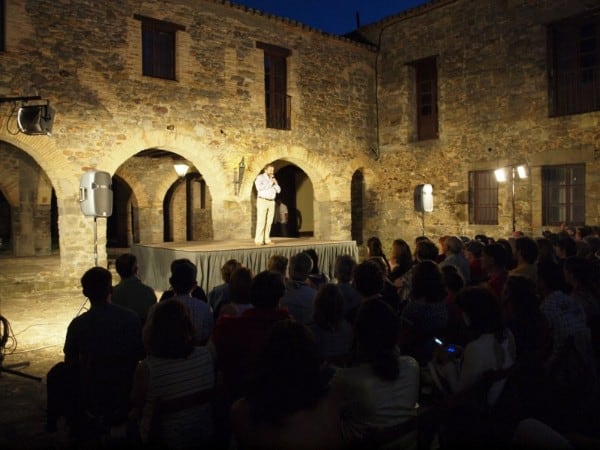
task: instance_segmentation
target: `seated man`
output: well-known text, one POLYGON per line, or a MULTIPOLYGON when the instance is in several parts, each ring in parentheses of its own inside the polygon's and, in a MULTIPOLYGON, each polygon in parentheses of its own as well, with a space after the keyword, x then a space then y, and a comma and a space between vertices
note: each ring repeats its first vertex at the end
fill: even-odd
POLYGON ((309 285, 307 281, 313 265, 311 257, 305 251, 290 257, 289 276, 285 286, 285 293, 280 302, 281 306, 286 308, 294 319, 299 322, 308 325, 313 322, 313 305, 317 290, 309 285))
POLYGON ((68 328, 64 348, 65 360, 52 368, 47 375, 48 431, 55 430, 58 417, 65 416, 72 432, 75 436, 81 436, 95 430, 91 424, 108 427, 125 421, 127 417, 129 396, 133 373, 137 363, 144 355, 140 320, 134 312, 111 303, 112 277, 109 271, 100 267, 94 267, 85 272, 81 280, 84 296, 89 299, 91 305, 90 310, 72 320, 68 328))
POLYGON ((116 260, 116 269, 121 279, 120 283, 115 286, 113 292, 111 299, 113 304, 121 306, 134 311, 139 317, 142 324, 144 324, 149 310, 158 300, 154 291, 150 286, 143 284, 138 275, 139 268, 136 256, 130 253, 126 253, 120 255, 116 260))

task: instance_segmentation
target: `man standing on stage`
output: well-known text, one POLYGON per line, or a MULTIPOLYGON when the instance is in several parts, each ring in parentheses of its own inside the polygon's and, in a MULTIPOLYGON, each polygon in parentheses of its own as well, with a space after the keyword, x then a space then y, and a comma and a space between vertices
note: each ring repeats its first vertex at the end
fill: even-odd
POLYGON ((278 184, 274 176, 274 165, 267 165, 259 176, 255 179, 255 186, 257 190, 257 217, 255 241, 255 245, 271 245, 270 230, 273 220, 275 212, 275 198, 277 194, 281 192, 281 188, 278 184))

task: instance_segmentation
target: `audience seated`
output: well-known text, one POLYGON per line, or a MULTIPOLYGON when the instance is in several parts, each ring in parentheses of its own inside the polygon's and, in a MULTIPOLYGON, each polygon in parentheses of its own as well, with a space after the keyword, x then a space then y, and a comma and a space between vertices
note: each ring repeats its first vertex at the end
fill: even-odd
POLYGON ((471 276, 469 263, 463 253, 464 246, 462 241, 457 236, 449 236, 445 243, 445 258, 439 264, 442 269, 444 266, 451 265, 457 267, 466 284, 470 284, 471 276))
POLYGON ((494 446, 505 447, 512 434, 513 420, 519 419, 508 412, 498 410, 500 397, 505 389, 506 375, 495 377, 488 383, 483 383, 489 373, 502 373, 509 370, 515 362, 516 350, 513 335, 503 322, 498 301, 490 290, 482 287, 465 288, 457 297, 457 302, 464 311, 464 319, 471 336, 461 356, 459 351, 449 352, 447 346, 439 346, 435 355, 434 373, 441 375, 442 386, 447 386, 450 393, 449 409, 446 413, 440 430, 442 441, 450 448, 488 448, 494 446))
POLYGON ((217 315, 240 315, 244 312, 252 307, 250 294, 251 292, 251 285, 253 276, 251 270, 245 267, 238 267, 231 275, 229 283, 230 287, 229 301, 221 306, 217 315))
POLYGON ((214 394, 215 380, 215 369, 212 354, 204 347, 193 346, 195 331, 190 316, 188 307, 177 299, 157 304, 152 310, 144 330, 144 340, 147 356, 136 368, 132 393, 132 410, 129 417, 138 421, 142 443, 153 448, 185 449, 199 447, 212 444, 214 430, 211 401, 214 394))
POLYGON ((475 239, 465 244, 464 254, 469 264, 470 272, 471 276, 470 285, 479 285, 487 279, 487 273, 483 269, 481 260, 484 244, 475 239))
POLYGON ((385 278, 380 266, 368 260, 362 262, 355 267, 353 275, 353 285, 362 298, 362 302, 349 312, 345 316, 350 323, 354 323, 356 316, 358 310, 364 301, 372 299, 383 299, 381 294, 385 284, 385 278))
POLYGON ((149 310, 157 301, 157 298, 153 288, 142 283, 138 276, 139 267, 137 261, 137 257, 129 252, 118 256, 115 262, 116 270, 122 280, 114 287, 111 299, 111 303, 124 307, 133 311, 138 315, 142 324, 144 324, 149 310))
POLYGON ((515 243, 516 267, 508 272, 510 276, 520 275, 531 279, 533 283, 537 283, 537 268, 536 263, 538 256, 538 247, 535 241, 529 237, 524 236, 516 239, 515 243))
POLYGON ((178 300, 185 304, 189 309, 191 319, 195 329, 194 341, 195 345, 205 345, 214 325, 214 320, 213 315, 207 303, 192 296, 192 292, 196 286, 197 268, 190 262, 182 262, 174 266, 169 281, 173 289, 175 296, 168 299, 166 301, 174 299, 178 300))
POLYGON ((336 284, 329 283, 321 285, 315 298, 314 309, 314 322, 311 329, 315 337, 317 349, 317 355, 321 361, 333 363, 343 363, 343 361, 349 354, 352 341, 352 328, 348 321, 344 319, 344 298, 336 284))
POLYGON ((280 273, 285 282, 286 281, 288 272, 288 258, 282 255, 271 255, 271 257, 269 258, 267 270, 274 272, 280 273))
MULTIPOLYGON (((204 302, 207 303, 208 301, 206 294, 202 288, 202 287, 197 284, 197 280, 194 280, 194 287, 191 292, 191 296, 204 302)), ((176 259, 171 262, 170 269, 172 274, 175 267, 180 264, 190 264, 196 267, 192 262, 192 261, 186 258, 179 258, 181 259, 176 259)), ((176 296, 176 294, 172 288, 163 292, 159 300, 159 301, 163 301, 176 296)))
MULTIPOLYGON (((436 245, 427 238, 423 237, 417 241, 415 249, 415 264, 422 261, 435 261, 438 254, 438 249, 436 245)), ((411 290, 411 286, 413 275, 414 266, 401 277, 395 280, 394 285, 398 288, 398 292, 401 302, 406 302, 410 300, 411 290)))
POLYGON ((385 263, 386 267, 386 273, 389 273, 390 269, 390 264, 383 250, 381 241, 378 237, 372 236, 367 241, 367 258, 377 257, 381 259, 385 263))
POLYGON ((321 373, 314 338, 306 326, 290 320, 283 320, 274 325, 257 360, 256 371, 247 395, 234 403, 231 412, 232 429, 238 449, 271 449, 275 450, 298 449, 341 449, 343 445, 340 428, 340 414, 338 402, 334 396, 330 394, 325 380, 321 373))
POLYGON ((72 435, 77 438, 99 437, 112 426, 124 423, 127 418, 129 394, 134 370, 137 363, 144 355, 140 320, 133 311, 111 304, 112 278, 110 271, 100 267, 93 267, 84 273, 81 279, 83 295, 89 299, 91 306, 89 310, 72 320, 68 327, 64 347, 65 361, 54 366, 47 375, 47 428, 51 431, 56 430, 56 421, 61 416, 65 416, 72 435))
POLYGON ((297 321, 304 324, 311 324, 313 319, 313 314, 314 300, 317 290, 307 283, 308 277, 312 269, 312 260, 307 253, 302 252, 295 255, 290 258, 289 277, 285 285, 285 293, 281 299, 281 306, 287 308, 291 316, 297 321))
POLYGON ((337 285, 344 298, 344 317, 350 322, 352 322, 352 314, 362 301, 362 297, 352 284, 353 274, 355 268, 357 264, 355 260, 349 255, 338 255, 335 261, 334 273, 337 283, 337 285))
POLYGON ((388 276, 388 272, 387 267, 382 259, 378 257, 371 257, 366 260, 372 263, 377 266, 382 273, 384 280, 384 284, 383 288, 381 292, 381 299, 385 302, 390 305, 395 312, 399 311, 401 304, 400 297, 398 294, 396 286, 391 282, 388 276))
POLYGON ((439 266, 434 261, 421 261, 414 266, 411 287, 411 299, 404 308, 400 316, 402 327, 400 345, 403 353, 413 356, 422 367, 431 360, 435 346, 435 337, 445 338, 448 325, 448 307, 444 300, 446 296, 446 291, 439 266))
POLYGON ((327 276, 320 270, 319 265, 319 261, 317 252, 313 249, 308 249, 303 252, 309 255, 312 261, 312 268, 309 274, 307 279, 307 283, 314 288, 317 289, 323 284, 329 281, 327 276))
POLYGON ((500 244, 493 243, 484 247, 482 253, 482 268, 488 274, 488 279, 481 286, 487 287, 489 289, 495 294, 499 303, 502 296, 505 282, 508 277, 508 272, 506 267, 507 255, 506 249, 500 244))
POLYGON ((389 280, 393 282, 398 278, 405 274, 413 266, 413 260, 411 250, 407 242, 402 239, 395 239, 392 244, 392 249, 389 262, 390 264, 389 280))
POLYGON ((219 315, 220 308, 230 300, 230 281, 232 273, 237 269, 242 266, 241 263, 234 259, 230 259, 225 262, 221 268, 221 276, 223 283, 214 287, 208 294, 208 303, 212 310, 215 320, 219 315))
MULTIPOLYGON (((337 369, 331 381, 331 387, 341 401, 342 413, 342 432, 346 445, 358 448, 373 448, 365 440, 376 431, 398 426, 414 418, 417 414, 417 403, 419 391, 419 365, 412 357, 401 355, 397 345, 399 329, 399 324, 397 316, 389 305, 378 299, 365 300, 359 309, 354 326, 355 343, 352 366, 337 369)), ((401 441, 407 440, 414 445, 414 434, 406 436, 399 431, 395 436, 401 441)))

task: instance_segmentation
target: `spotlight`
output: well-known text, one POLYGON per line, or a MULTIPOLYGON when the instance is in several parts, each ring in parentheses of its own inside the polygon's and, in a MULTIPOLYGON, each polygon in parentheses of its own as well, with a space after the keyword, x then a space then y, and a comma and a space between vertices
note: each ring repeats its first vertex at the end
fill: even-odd
POLYGON ((25 134, 30 135, 51 135, 52 127, 54 119, 54 112, 49 103, 44 105, 22 105, 19 109, 17 115, 17 124, 20 131, 25 134))

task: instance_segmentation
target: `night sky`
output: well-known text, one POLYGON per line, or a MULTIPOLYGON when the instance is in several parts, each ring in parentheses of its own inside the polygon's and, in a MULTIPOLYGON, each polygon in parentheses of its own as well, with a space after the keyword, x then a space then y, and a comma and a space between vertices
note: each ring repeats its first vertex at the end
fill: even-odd
POLYGON ((427 3, 429 0, 232 0, 232 2, 250 7, 279 16, 293 19, 329 33, 341 35, 356 29, 356 12, 359 12, 361 26, 375 22, 385 17, 399 13, 411 8, 427 3))

